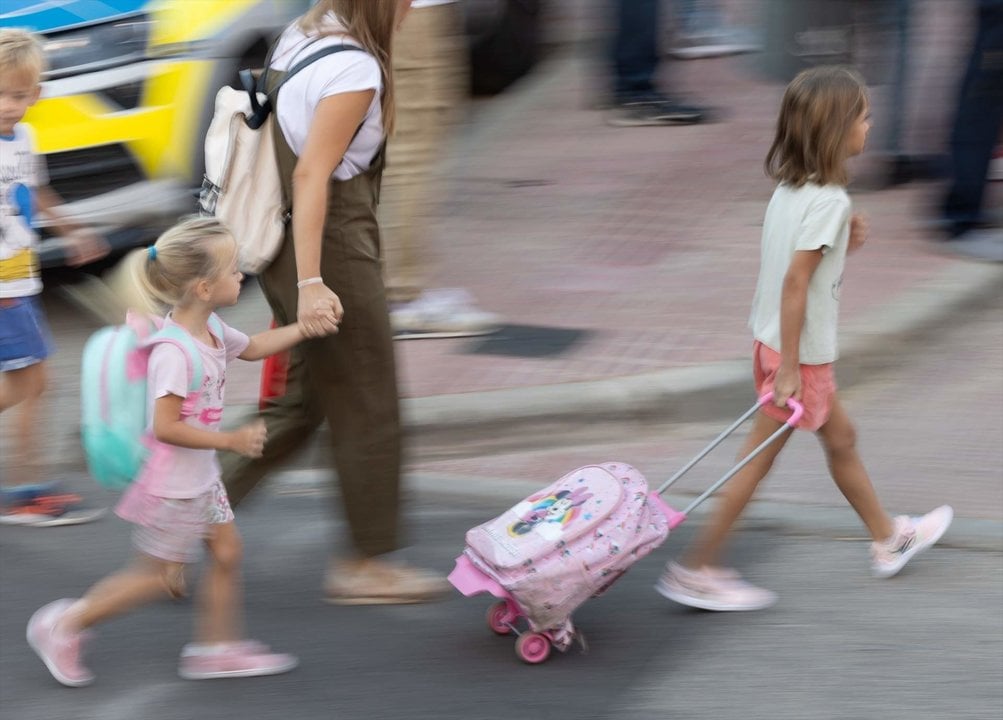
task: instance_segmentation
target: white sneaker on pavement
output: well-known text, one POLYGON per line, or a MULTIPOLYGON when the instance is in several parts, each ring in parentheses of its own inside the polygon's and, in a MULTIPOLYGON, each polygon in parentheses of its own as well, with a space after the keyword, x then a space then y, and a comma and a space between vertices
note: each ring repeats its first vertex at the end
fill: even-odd
POLYGON ((418 299, 391 308, 390 315, 394 339, 449 338, 485 335, 497 331, 502 321, 498 315, 478 309, 469 293, 462 289, 437 289, 424 292, 418 299))
POLYGON ((875 577, 888 578, 895 575, 916 555, 936 543, 944 534, 953 520, 953 509, 945 504, 920 517, 899 516, 894 519, 894 533, 886 542, 871 543, 872 571, 875 577))

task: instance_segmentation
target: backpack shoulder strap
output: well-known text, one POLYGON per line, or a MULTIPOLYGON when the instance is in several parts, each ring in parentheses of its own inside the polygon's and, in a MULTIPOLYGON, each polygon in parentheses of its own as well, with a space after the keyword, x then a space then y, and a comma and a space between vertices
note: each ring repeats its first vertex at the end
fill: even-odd
POLYGON ((222 321, 216 313, 211 313, 208 319, 208 325, 212 334, 216 336, 220 341, 222 343, 224 339, 224 326, 222 321))
POLYGON ((326 56, 346 51, 354 51, 366 53, 366 49, 350 44, 336 44, 319 50, 309 55, 295 64, 286 71, 284 76, 274 89, 273 94, 277 96, 278 90, 291 78, 310 65, 326 56))
POLYGON ((163 343, 170 344, 181 350, 186 360, 188 379, 188 394, 196 392, 201 388, 203 377, 203 369, 201 356, 191 336, 181 328, 173 325, 168 325, 151 336, 145 344, 151 351, 155 345, 163 343))
POLYGON ((366 53, 365 49, 350 44, 337 44, 319 50, 294 64, 274 87, 269 88, 269 75, 271 58, 278 41, 269 50, 264 69, 256 79, 250 69, 240 70, 239 77, 242 87, 248 93, 252 114, 247 120, 248 126, 256 130, 264 123, 271 111, 281 87, 294 76, 310 65, 326 56, 345 51, 356 51, 366 53), (266 100, 262 104, 257 97, 260 92, 266 95, 266 100))

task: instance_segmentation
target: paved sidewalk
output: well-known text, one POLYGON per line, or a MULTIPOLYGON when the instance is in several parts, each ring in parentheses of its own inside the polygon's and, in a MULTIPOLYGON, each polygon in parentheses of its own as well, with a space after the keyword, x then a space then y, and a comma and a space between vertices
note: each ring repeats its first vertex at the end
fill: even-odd
MULTIPOLYGON (((678 64, 674 69, 676 84, 721 104, 729 115, 720 122, 691 127, 612 128, 590 104, 596 90, 593 61, 578 50, 553 57, 514 90, 476 106, 473 120, 447 160, 449 197, 434 212, 435 286, 466 286, 484 308, 501 314, 513 327, 487 339, 415 340, 397 343, 402 393, 410 426, 428 431, 534 418, 573 418, 584 413, 633 416, 695 409, 681 398, 698 396, 718 414, 738 406, 714 407, 711 391, 722 390, 726 399, 748 385, 750 339, 746 323, 757 270, 761 221, 773 184, 761 172, 783 87, 760 80, 742 57, 678 64)), ((998 291, 1003 285, 1003 268, 954 259, 941 254, 921 225, 937 197, 934 185, 913 185, 879 192, 853 191, 855 209, 870 216, 871 242, 848 260, 843 296, 841 375, 853 376, 853 366, 998 291)), ((257 367, 238 369, 229 385, 228 400, 239 405, 256 401, 257 367)), ((257 323, 267 308, 249 298, 234 312, 257 323)), ((995 187, 989 200, 1003 196, 1003 187, 995 187)))

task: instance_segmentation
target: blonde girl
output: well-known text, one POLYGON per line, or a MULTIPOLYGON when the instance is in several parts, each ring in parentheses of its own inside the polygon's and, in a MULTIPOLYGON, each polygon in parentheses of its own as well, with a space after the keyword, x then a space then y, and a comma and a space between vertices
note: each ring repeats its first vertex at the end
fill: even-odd
POLYGON ((280 175, 293 212, 282 251, 258 279, 279 323, 296 321, 319 336, 341 320, 338 337, 313 339, 292 353, 285 393, 260 414, 269 430, 261 462, 229 453, 222 458, 224 483, 236 503, 256 486, 274 464, 303 444, 322 422, 327 422, 334 464, 329 476, 339 487, 350 534, 351 551, 332 556, 324 587, 325 599, 341 604, 408 603, 430 600, 447 590, 444 578, 389 560, 388 555, 400 547, 401 428, 394 353, 380 260, 380 239, 376 213, 386 137, 395 124, 391 39, 411 4, 406 0, 322 0, 279 36, 264 74, 266 87, 273 89, 293 65, 314 52, 336 45, 343 48, 316 61, 290 79, 272 101, 275 113, 274 132, 280 175))
MULTIPOLYGON (((775 138, 766 158, 766 171, 778 184, 767 209, 762 234, 760 270, 750 321, 753 337, 754 380, 758 396, 773 391, 773 402, 758 414, 740 456, 744 457, 782 427, 790 412, 784 408, 789 397, 801 401, 806 411, 797 428, 817 432, 833 479, 869 531, 872 573, 880 578, 896 575, 915 554, 935 543, 948 528, 954 513, 945 505, 919 518, 891 517, 884 511, 856 449, 856 432, 837 395, 833 364, 837 357, 837 318, 845 255, 863 245, 867 231, 863 218, 851 214, 846 161, 863 151, 870 125, 866 86, 854 71, 840 67, 819 67, 804 71, 789 84, 783 97, 775 138)), ((784 434, 731 480, 713 515, 680 562, 670 562, 655 588, 663 595, 682 604, 710 610, 756 610, 775 603, 776 594, 743 581, 735 571, 720 566, 721 550, 734 524, 790 435, 784 434)))
POLYGON ((224 449, 251 458, 259 457, 267 434, 260 420, 231 431, 220 430, 226 367, 232 359, 257 360, 289 348, 315 332, 295 323, 250 337, 224 324, 214 312, 237 303, 243 278, 237 267, 237 244, 225 227, 214 219, 189 218, 167 231, 149 248, 135 251, 123 261, 142 301, 171 307, 164 322, 187 333, 200 354, 204 374, 199 391, 189 396, 188 359, 181 348, 165 343, 153 346, 148 363, 148 415, 151 419, 151 455, 116 507, 117 514, 134 525, 133 542, 137 557, 130 566, 101 580, 79 600, 66 599, 47 604, 30 618, 27 639, 54 677, 65 686, 83 686, 93 681, 93 675, 81 661, 81 641, 85 629, 157 599, 182 597, 185 593, 184 567, 198 560, 203 543, 209 559, 202 577, 194 642, 184 648, 178 669, 183 678, 198 679, 274 674, 288 671, 297 664, 293 656, 272 652, 261 643, 243 639, 240 573, 242 544, 220 475, 216 452, 224 449))

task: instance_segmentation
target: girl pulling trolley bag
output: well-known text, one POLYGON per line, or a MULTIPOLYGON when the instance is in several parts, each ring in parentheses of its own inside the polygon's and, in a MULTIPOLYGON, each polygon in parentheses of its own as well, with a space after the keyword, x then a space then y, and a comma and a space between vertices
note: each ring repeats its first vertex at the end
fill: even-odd
POLYGON ((797 401, 787 401, 792 413, 787 423, 680 512, 663 502, 660 495, 694 466, 773 397, 768 393, 658 489, 651 492, 643 475, 630 465, 612 462, 578 468, 492 520, 467 531, 466 546, 448 580, 466 597, 487 592, 502 600, 488 610, 488 626, 499 635, 517 633, 516 654, 527 663, 541 663, 550 655, 551 646, 565 652, 578 636, 570 616, 586 600, 601 594, 637 561, 659 546, 673 529, 683 522, 688 514, 780 436, 799 423, 803 410, 797 401), (524 631, 517 628, 519 619, 524 617, 530 629, 524 631))

